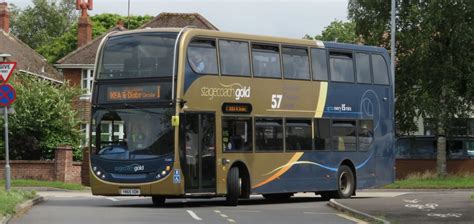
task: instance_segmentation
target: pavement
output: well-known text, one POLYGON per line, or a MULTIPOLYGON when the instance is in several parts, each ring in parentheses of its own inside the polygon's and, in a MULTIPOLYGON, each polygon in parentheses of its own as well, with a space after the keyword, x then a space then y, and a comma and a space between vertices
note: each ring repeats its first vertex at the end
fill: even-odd
POLYGON ((351 209, 394 223, 474 223, 474 201, 470 196, 474 194, 474 190, 465 190, 461 191, 451 190, 419 190, 415 191, 399 192, 376 190, 368 190, 359 192, 356 198, 352 199, 337 199, 336 202, 351 209))

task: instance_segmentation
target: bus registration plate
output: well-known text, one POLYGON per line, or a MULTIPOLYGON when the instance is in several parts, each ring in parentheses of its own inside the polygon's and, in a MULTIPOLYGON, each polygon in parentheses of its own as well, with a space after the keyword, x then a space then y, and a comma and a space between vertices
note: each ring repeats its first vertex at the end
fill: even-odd
POLYGON ((140 195, 140 189, 120 189, 120 194, 123 195, 140 195))

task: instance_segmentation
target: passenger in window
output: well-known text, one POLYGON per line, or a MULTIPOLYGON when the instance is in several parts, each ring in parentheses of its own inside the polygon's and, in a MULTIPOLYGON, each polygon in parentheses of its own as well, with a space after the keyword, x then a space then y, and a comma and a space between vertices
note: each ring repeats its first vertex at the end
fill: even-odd
POLYGON ((193 53, 195 54, 191 54, 191 61, 190 59, 191 65, 196 72, 200 73, 204 72, 205 68, 205 65, 203 57, 199 54, 197 53, 193 53))

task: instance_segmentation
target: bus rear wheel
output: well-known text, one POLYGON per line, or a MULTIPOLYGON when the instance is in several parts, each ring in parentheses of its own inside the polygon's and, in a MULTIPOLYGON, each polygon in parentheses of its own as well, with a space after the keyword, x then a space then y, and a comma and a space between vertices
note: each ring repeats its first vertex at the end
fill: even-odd
POLYGON ((354 174, 351 168, 345 165, 343 165, 339 168, 338 173, 337 185, 338 187, 335 193, 335 198, 349 198, 353 195, 355 188, 355 181, 354 174))
POLYGON ((268 200, 277 201, 283 201, 288 200, 292 195, 293 197, 293 193, 276 193, 272 194, 262 194, 263 197, 268 200))
POLYGON ((227 178, 227 189, 226 200, 226 204, 230 206, 237 206, 239 197, 241 193, 241 182, 239 176, 239 171, 238 167, 232 167, 229 171, 227 178))
POLYGON ((152 196, 152 201, 154 206, 156 207, 160 207, 164 205, 165 203, 166 197, 162 196, 152 196))

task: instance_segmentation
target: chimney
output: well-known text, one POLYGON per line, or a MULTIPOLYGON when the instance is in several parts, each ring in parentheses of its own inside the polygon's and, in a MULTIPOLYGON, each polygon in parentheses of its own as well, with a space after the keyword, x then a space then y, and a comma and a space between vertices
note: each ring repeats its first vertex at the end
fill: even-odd
POLYGON ((10 21, 8 9, 8 3, 6 2, 1 2, 0 5, 0 29, 4 30, 7 33, 9 33, 10 25, 10 21))
POLYGON ((77 10, 81 10, 81 16, 79 17, 78 26, 77 46, 78 48, 85 45, 91 41, 92 39, 92 24, 90 19, 87 13, 87 10, 92 10, 92 0, 76 0, 76 8, 77 10))

